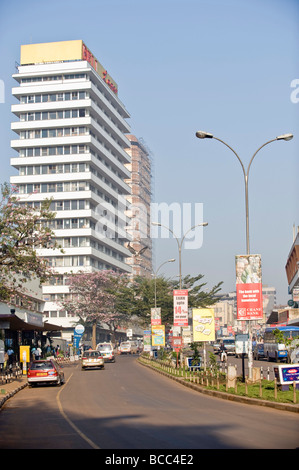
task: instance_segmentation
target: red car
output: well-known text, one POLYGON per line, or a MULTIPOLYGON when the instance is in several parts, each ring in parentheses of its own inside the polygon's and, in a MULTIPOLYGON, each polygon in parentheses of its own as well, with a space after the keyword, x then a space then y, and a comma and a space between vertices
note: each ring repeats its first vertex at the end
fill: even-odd
POLYGON ((43 383, 53 383, 59 385, 65 382, 63 369, 58 365, 56 361, 52 359, 47 359, 43 360, 37 360, 30 363, 27 374, 28 385, 33 385, 43 383))

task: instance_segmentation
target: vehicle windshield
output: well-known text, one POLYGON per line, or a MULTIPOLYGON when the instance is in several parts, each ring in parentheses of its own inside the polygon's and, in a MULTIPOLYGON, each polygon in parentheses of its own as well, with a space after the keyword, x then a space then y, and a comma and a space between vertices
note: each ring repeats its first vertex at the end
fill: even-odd
POLYGON ((111 351, 113 349, 111 345, 112 344, 106 343, 101 343, 103 344, 99 344, 97 347, 98 350, 103 351, 111 351))
POLYGON ((91 357, 98 357, 100 355, 99 351, 85 351, 84 353, 84 357, 86 358, 91 357))
POLYGON ((120 344, 122 345, 120 346, 129 347, 130 345, 130 343, 128 342, 124 342, 120 344))
POLYGON ((223 343, 226 344, 233 344, 231 345, 235 344, 235 340, 231 339, 233 340, 230 340, 226 339, 228 340, 223 340, 223 343))
POLYGON ((31 363, 30 368, 32 370, 41 370, 41 369, 45 370, 53 369, 53 363, 49 361, 43 361, 41 362, 35 362, 31 363))

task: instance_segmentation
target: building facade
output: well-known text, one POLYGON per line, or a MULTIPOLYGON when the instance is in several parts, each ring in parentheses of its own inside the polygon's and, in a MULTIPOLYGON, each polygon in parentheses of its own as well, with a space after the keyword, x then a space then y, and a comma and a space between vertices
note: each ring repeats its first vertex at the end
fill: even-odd
POLYGON ((62 250, 39 250, 38 254, 47 258, 56 273, 48 284, 43 286, 43 296, 45 303, 45 315, 51 323, 57 323, 72 330, 78 318, 69 317, 58 303, 68 296, 67 275, 71 272, 111 269, 129 273, 131 269, 126 260, 130 253, 125 245, 128 241, 127 232, 126 198, 132 191, 126 180, 131 177, 128 165, 132 159, 125 150, 131 145, 126 135, 131 130, 127 122, 129 114, 118 97, 118 86, 81 40, 21 46, 21 63, 13 77, 18 84, 11 92, 18 102, 11 106, 15 119, 11 126, 18 137, 11 142, 11 146, 18 154, 11 159, 11 165, 18 170, 18 176, 11 176, 11 183, 17 187, 21 202, 38 207, 43 199, 52 197, 51 208, 57 215, 50 225, 62 250))
POLYGON ((133 135, 126 135, 130 143, 130 147, 125 150, 130 157, 131 163, 125 165, 130 172, 131 177, 125 181, 131 187, 131 194, 127 196, 129 207, 127 214, 130 222, 126 230, 130 236, 129 249, 132 255, 127 259, 127 263, 132 267, 132 276, 141 276, 150 277, 152 272, 152 242, 150 234, 150 222, 151 200, 152 194, 151 185, 152 177, 151 173, 152 167, 150 153, 142 142, 133 135))

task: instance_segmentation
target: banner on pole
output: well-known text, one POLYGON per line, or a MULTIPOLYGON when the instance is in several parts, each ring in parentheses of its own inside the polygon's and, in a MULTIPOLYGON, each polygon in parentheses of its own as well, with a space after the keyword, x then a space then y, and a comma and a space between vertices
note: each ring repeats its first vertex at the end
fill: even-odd
POLYGON ((236 282, 237 304, 237 320, 254 320, 263 319, 263 309, 262 286, 261 263, 261 255, 251 255, 238 255, 235 257, 236 263, 236 282))
POLYGON ((162 323, 161 320, 161 308, 151 308, 151 325, 160 325, 162 323))
POLYGON ((174 290, 173 293, 174 317, 174 326, 188 326, 188 292, 187 288, 182 290, 174 290))

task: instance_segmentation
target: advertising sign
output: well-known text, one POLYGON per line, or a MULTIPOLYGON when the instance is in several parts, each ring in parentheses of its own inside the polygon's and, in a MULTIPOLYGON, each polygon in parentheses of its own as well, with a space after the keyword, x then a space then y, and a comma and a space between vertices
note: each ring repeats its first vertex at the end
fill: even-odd
POLYGON ((76 325, 76 326, 74 330, 73 339, 74 348, 77 349, 75 350, 79 349, 79 344, 85 330, 84 326, 80 324, 76 325))
POLYGON ((144 330, 143 335, 143 341, 144 351, 151 351, 151 331, 149 330, 144 330))
POLYGON ((273 367, 274 373, 277 380, 281 385, 288 385, 293 383, 294 382, 299 383, 299 364, 297 363, 298 364, 293 364, 281 365, 273 367))
POLYGON ((174 290, 173 292, 174 314, 174 326, 188 326, 188 290, 183 289, 185 290, 174 290))
POLYGON ((249 335, 247 334, 237 334, 235 337, 235 350, 236 354, 248 354, 248 347, 249 335))
POLYGON ((193 339, 195 342, 208 341, 215 341, 215 328, 214 313, 214 309, 210 308, 200 308, 198 309, 192 309, 193 317, 193 339))
POLYGON ((152 346, 165 346, 165 325, 153 325, 152 328, 152 346))
POLYGON ((161 308, 151 308, 151 325, 160 325, 161 323, 161 308))
POLYGON ((236 281, 237 303, 237 320, 254 320, 263 319, 263 308, 262 287, 261 264, 261 255, 238 255, 235 257, 236 263, 236 281))
POLYGON ((182 337, 180 336, 174 336, 172 339, 172 346, 175 352, 179 352, 182 348, 182 337))

